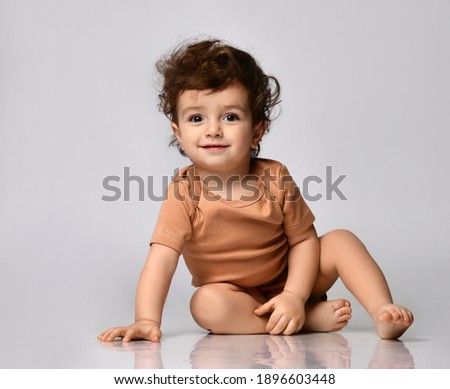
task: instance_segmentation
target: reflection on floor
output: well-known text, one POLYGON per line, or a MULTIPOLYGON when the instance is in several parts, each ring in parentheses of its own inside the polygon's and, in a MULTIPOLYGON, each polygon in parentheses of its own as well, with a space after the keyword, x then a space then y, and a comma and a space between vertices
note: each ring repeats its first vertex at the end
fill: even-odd
MULTIPOLYGON (((182 365, 174 367, 218 369, 222 368, 234 369, 243 368, 272 369, 327 368, 352 368, 352 350, 346 337, 340 333, 315 333, 290 336, 251 335, 206 335, 201 337, 193 343, 186 355, 178 357, 182 365)), ((169 343, 167 353, 165 353, 165 343, 158 344, 142 341, 137 341, 125 344, 119 341, 111 343, 99 343, 106 349, 120 351, 130 351, 135 353, 135 368, 173 368, 173 362, 164 363, 163 355, 169 355, 169 359, 173 361, 174 354, 169 343)), ((413 356, 402 341, 377 340, 371 357, 367 357, 366 368, 415 368, 413 356)), ((183 354, 183 346, 177 352, 183 354)), ((359 344, 358 339, 354 338, 355 344, 359 344)), ((368 348, 362 342, 362 347, 368 348)))

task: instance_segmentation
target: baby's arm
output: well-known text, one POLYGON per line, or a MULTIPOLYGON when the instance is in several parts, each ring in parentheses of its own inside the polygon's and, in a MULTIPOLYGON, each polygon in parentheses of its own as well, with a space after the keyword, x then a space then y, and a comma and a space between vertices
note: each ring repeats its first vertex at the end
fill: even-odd
POLYGON ((266 330, 272 334, 281 334, 289 335, 298 332, 303 326, 305 319, 305 304, 310 295, 315 280, 318 273, 320 248, 318 238, 313 224, 309 229, 307 237, 303 240, 290 248, 288 259, 288 277, 283 292, 271 299, 256 310, 254 314, 261 315, 272 312, 266 327, 266 330))
POLYGON ((136 306, 135 323, 128 326, 115 327, 108 330, 99 335, 98 339, 102 341, 114 341, 116 337, 121 337, 125 343, 133 339, 143 339, 158 342, 162 335, 160 329, 163 308, 174 272, 177 266, 179 257, 179 253, 173 249, 159 244, 153 244, 149 253, 138 283, 136 295, 136 306))

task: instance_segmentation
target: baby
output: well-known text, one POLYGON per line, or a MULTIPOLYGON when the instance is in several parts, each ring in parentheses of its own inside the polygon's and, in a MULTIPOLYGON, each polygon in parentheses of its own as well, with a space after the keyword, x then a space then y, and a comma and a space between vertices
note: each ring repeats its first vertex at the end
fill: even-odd
POLYGON ((203 328, 215 334, 249 334, 264 333, 290 335, 303 331, 329 332, 342 330, 351 318, 351 305, 346 299, 327 300, 327 292, 339 277, 370 315, 380 338, 394 339, 400 337, 413 322, 413 315, 407 308, 394 304, 384 275, 359 239, 348 230, 334 230, 318 238, 313 223, 315 219, 286 167, 277 161, 258 158, 262 136, 269 131, 274 106, 279 103, 280 88, 276 78, 266 75, 251 55, 219 40, 203 40, 182 45, 156 65, 164 80, 160 100, 160 108, 170 120, 173 132, 172 144, 193 163, 180 170, 169 186, 150 245, 150 250, 139 280, 136 295, 136 315, 134 324, 109 329, 97 337, 102 341, 142 339, 158 342, 162 335, 160 327, 164 303, 181 254, 192 276, 192 284, 197 288, 191 299, 190 307, 194 320, 203 328))

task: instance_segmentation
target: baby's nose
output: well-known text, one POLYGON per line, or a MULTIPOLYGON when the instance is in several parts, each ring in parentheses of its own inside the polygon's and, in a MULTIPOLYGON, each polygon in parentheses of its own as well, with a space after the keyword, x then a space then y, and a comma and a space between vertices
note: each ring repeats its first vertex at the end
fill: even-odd
POLYGON ((221 136, 222 134, 222 130, 219 122, 217 121, 209 121, 206 127, 206 135, 215 137, 216 136, 221 136))

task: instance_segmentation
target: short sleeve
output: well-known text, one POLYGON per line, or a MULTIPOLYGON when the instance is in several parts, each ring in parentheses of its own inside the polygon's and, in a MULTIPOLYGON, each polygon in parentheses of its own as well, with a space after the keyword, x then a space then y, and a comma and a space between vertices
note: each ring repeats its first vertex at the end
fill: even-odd
POLYGON ((278 188, 280 192, 279 194, 284 217, 283 221, 283 225, 288 241, 288 245, 291 247, 305 239, 307 234, 306 233, 313 224, 315 217, 306 203, 298 187, 289 172, 287 168, 283 165, 280 171, 279 184, 278 188))
POLYGON ((193 202, 189 194, 188 183, 179 180, 175 180, 168 186, 166 198, 161 207, 157 223, 151 239, 150 244, 156 243, 167 246, 182 254, 185 241, 190 238, 192 231, 191 217, 192 217, 194 210, 193 202))

